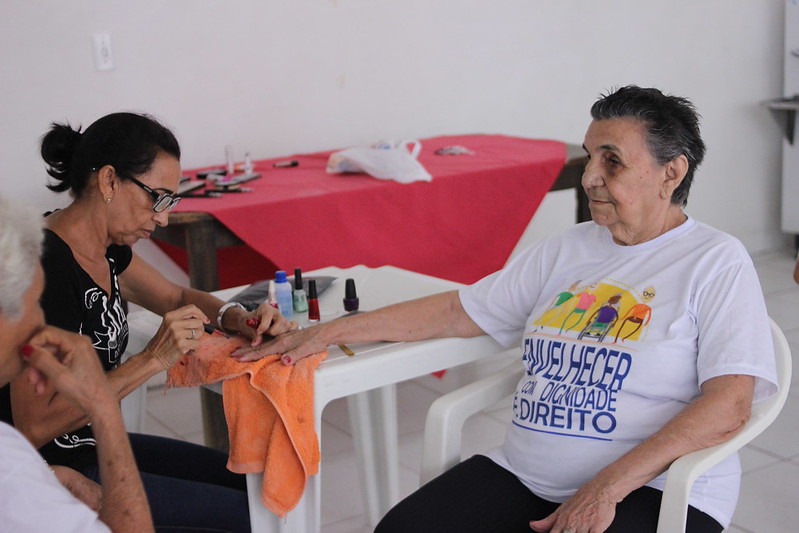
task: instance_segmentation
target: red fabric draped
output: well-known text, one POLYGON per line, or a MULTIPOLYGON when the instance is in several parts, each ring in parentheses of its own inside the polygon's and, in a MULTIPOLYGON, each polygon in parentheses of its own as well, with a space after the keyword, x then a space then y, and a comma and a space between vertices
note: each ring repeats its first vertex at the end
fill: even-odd
MULTIPOLYGON (((407 184, 381 180, 364 174, 330 175, 324 170, 331 151, 255 162, 255 170, 263 176, 244 185, 254 189, 252 193, 228 194, 219 199, 183 199, 175 211, 208 211, 248 245, 219 251, 220 287, 234 286, 272 277, 277 267, 292 272, 295 266, 307 270, 333 265, 344 268, 360 264, 372 267, 390 265, 467 284, 501 268, 566 161, 566 148, 563 142, 496 135, 461 135, 423 139, 419 160, 433 176, 432 181, 407 184), (438 148, 460 144, 475 153, 471 155, 434 155, 438 148), (300 165, 290 168, 272 168, 273 161, 296 159, 300 165)), ((185 268, 185 254, 181 250, 158 243, 185 268)))

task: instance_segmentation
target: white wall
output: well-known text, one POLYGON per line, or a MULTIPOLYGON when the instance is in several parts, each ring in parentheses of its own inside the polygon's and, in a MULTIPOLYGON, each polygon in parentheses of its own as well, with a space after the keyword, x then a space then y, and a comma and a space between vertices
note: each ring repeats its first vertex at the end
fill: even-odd
POLYGON ((689 213, 739 237, 752 253, 785 244, 779 225, 780 131, 759 101, 782 94, 783 0, 673 0, 666 2, 635 0, 289 0, 0 0, 0 192, 45 209, 67 201, 45 190, 46 175, 37 154, 37 141, 54 119, 86 125, 103 114, 118 110, 143 110, 156 115, 174 128, 184 150, 184 167, 221 163, 227 143, 241 156, 246 149, 258 158, 346 146, 381 139, 479 132, 551 138, 580 143, 589 120, 588 109, 600 92, 622 84, 653 85, 693 99, 705 119, 703 130, 709 151, 690 198, 689 213), (91 34, 110 32, 117 69, 96 73, 92 63, 91 34))

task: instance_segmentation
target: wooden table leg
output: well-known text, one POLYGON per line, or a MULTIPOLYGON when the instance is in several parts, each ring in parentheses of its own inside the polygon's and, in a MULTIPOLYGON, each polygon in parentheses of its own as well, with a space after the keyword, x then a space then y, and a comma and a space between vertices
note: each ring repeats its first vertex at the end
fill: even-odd
MULTIPOLYGON (((215 218, 205 213, 172 213, 170 217, 170 224, 164 228, 159 228, 155 237, 186 249, 188 262, 188 271, 191 287, 208 292, 219 289, 217 250, 221 247, 240 244, 240 241, 215 218)), ((205 445, 227 453, 229 449, 228 432, 224 412, 222 396, 201 387, 200 392, 205 445)), ((213 322, 215 317, 209 317, 213 322)))
POLYGON ((581 183, 584 170, 588 160, 584 154, 584 150, 580 146, 568 144, 567 147, 567 160, 551 189, 553 191, 574 188, 576 196, 576 210, 575 217, 577 223, 588 221, 591 217, 587 197, 581 183))
POLYGON ((185 225, 185 246, 187 254, 189 277, 191 287, 208 292, 214 291, 219 289, 217 250, 215 243, 215 230, 211 221, 206 221, 199 223, 185 225))
POLYGON ((578 223, 588 221, 592 219, 589 207, 589 200, 584 190, 580 185, 575 189, 577 202, 576 212, 576 219, 578 223))
POLYGON ((201 406, 203 421, 204 441, 206 446, 219 450, 225 453, 229 453, 229 444, 228 429, 224 415, 223 400, 222 395, 209 390, 204 387, 200 387, 201 406))

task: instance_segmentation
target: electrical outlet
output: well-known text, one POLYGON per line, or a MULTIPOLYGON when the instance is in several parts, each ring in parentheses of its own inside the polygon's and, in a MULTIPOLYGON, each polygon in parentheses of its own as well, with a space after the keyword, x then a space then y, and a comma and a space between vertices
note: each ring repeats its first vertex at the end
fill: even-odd
POLYGON ((113 70, 115 66, 114 63, 111 45, 111 37, 109 33, 102 33, 98 34, 94 34, 92 39, 93 43, 93 52, 95 68, 98 71, 104 71, 113 70))

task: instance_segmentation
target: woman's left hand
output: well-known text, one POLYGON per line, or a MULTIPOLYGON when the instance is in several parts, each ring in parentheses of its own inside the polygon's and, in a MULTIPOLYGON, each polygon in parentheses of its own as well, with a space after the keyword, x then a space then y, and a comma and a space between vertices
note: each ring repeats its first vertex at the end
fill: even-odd
POLYGON ((262 344, 264 335, 270 335, 274 337, 283 333, 297 329, 297 321, 290 321, 277 310, 268 304, 262 303, 254 312, 243 315, 238 324, 237 330, 244 335, 252 339, 251 345, 256 346, 262 344))
POLYGON ((570 498, 558 507, 556 511, 544 519, 529 522, 532 530, 541 533, 602 533, 610 526, 615 516, 616 503, 595 479, 585 484, 570 498))
POLYGON ((327 324, 320 324, 315 326, 291 332, 276 338, 261 345, 248 347, 242 346, 232 352, 230 356, 241 362, 254 361, 273 354, 281 354, 281 360, 285 365, 294 364, 299 360, 310 355, 326 350, 329 344, 324 338, 327 324))

